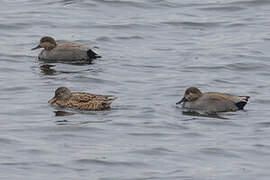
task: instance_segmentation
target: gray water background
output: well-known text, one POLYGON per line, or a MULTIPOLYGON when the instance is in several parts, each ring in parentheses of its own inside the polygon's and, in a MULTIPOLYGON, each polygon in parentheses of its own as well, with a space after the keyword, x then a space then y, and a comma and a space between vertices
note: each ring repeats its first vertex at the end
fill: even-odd
POLYGON ((269 90, 270 64, 270 1, 264 0, 143 0, 47 0, 40 1, 27 0, 1 0, 0 5, 0 166, 0 179, 16 180, 20 179, 35 180, 53 179, 74 180, 94 179, 103 180, 222 180, 269 180, 270 172, 270 127, 269 114, 270 94, 269 90), (246 107, 246 111, 219 114, 219 118, 186 113, 175 105, 188 86, 197 86, 203 91, 216 91, 251 96, 250 102, 246 107), (103 57, 90 65, 75 65, 56 63, 48 64, 37 60, 38 51, 29 51, 32 47, 36 46, 40 38, 48 34, 58 40, 65 40, 98 46, 95 51, 103 57), (111 94, 118 97, 109 111, 91 112, 65 111, 50 106, 46 103, 54 94, 54 90, 60 86, 65 86, 74 91, 83 91, 101 94, 111 94))

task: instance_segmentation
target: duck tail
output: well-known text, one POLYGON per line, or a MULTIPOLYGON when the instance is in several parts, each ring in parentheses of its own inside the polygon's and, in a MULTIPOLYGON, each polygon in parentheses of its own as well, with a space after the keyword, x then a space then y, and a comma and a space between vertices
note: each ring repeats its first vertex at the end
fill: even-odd
POLYGON ((237 101, 236 105, 240 111, 241 110, 242 110, 247 103, 249 98, 251 97, 248 96, 239 96, 243 98, 238 102, 237 101))
POLYGON ((107 99, 102 102, 102 105, 104 109, 109 109, 112 102, 116 99, 118 98, 111 96, 107 96, 107 99))
POLYGON ((90 49, 87 51, 87 54, 90 60, 91 59, 101 58, 101 56, 100 56, 90 49))
POLYGON ((112 96, 108 97, 108 98, 106 102, 107 104, 111 104, 113 101, 117 99, 117 97, 112 96))

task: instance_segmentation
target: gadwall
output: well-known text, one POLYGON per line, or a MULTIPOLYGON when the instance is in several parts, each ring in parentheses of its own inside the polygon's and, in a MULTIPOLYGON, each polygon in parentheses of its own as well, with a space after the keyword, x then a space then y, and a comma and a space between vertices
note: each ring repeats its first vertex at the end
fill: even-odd
POLYGON ((51 37, 47 36, 40 38, 40 44, 30 50, 34 50, 40 48, 44 48, 40 53, 38 57, 40 60, 55 61, 64 61, 68 62, 77 61, 85 61, 90 62, 94 59, 102 57, 98 55, 87 46, 86 45, 82 45, 70 42, 62 42, 56 43, 56 41, 51 37))
POLYGON ((197 110, 202 110, 208 112, 220 112, 233 111, 242 110, 247 103, 249 98, 249 96, 236 96, 228 94, 218 93, 214 92, 210 92, 202 93, 198 88, 194 87, 189 87, 185 92, 184 96, 181 101, 180 101, 175 104, 179 104, 183 103, 183 107, 185 108, 197 110))
POLYGON ((55 92, 55 96, 47 103, 54 104, 59 107, 66 108, 70 108, 80 110, 105 110, 110 108, 110 104, 116 99, 116 97, 110 96, 98 95, 82 92, 74 92, 72 93, 68 88, 64 87, 59 87, 55 92))

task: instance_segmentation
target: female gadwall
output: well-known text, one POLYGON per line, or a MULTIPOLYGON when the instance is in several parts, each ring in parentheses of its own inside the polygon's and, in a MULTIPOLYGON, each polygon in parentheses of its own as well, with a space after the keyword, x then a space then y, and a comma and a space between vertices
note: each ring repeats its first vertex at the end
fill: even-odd
POLYGON ((72 94, 68 88, 64 87, 59 87, 55 92, 55 96, 47 103, 54 104, 59 107, 66 108, 70 108, 80 110, 105 110, 110 108, 110 104, 117 98, 112 96, 97 95, 88 93, 80 92, 73 92, 72 94))
POLYGON ((228 94, 219 93, 213 92, 202 93, 198 88, 194 87, 189 87, 185 92, 184 96, 181 101, 180 101, 175 104, 179 104, 183 103, 183 107, 186 108, 198 110, 201 110, 209 112, 220 112, 233 111, 242 110, 247 103, 249 98, 249 96, 236 96, 228 94))
POLYGON ((56 41, 51 37, 47 36, 41 38, 40 41, 39 45, 30 50, 34 50, 40 48, 44 48, 40 53, 38 57, 40 60, 57 61, 64 61, 68 62, 77 61, 84 61, 91 62, 93 59, 102 57, 91 50, 88 46, 84 45, 77 44, 70 42, 62 42, 56 43, 56 41))

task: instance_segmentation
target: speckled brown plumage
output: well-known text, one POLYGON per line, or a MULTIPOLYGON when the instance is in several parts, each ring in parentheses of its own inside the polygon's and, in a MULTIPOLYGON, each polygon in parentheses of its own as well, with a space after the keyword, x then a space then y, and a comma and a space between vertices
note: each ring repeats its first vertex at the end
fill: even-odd
POLYGON ((55 96, 48 103, 53 104, 59 107, 65 108, 69 108, 81 110, 105 110, 110 108, 110 104, 117 98, 112 96, 98 95, 82 92, 75 92, 71 93, 68 88, 63 87, 59 87, 55 92, 55 96))

